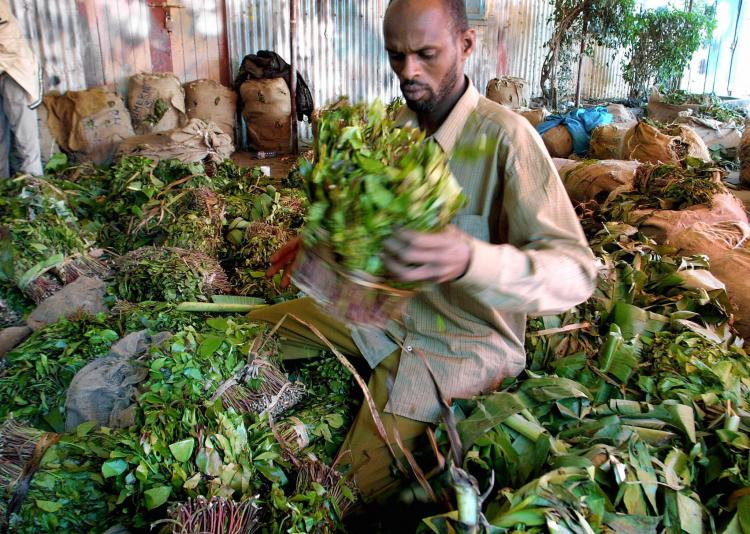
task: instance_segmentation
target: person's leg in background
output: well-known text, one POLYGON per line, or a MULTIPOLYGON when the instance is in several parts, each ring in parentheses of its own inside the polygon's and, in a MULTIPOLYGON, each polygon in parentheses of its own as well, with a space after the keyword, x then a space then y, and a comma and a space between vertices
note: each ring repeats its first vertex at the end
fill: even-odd
MULTIPOLYGON (((28 94, 8 75, 3 73, 0 77, 0 98, 2 102, 2 108, 8 128, 12 134, 12 144, 7 140, 8 144, 12 146, 13 154, 18 162, 18 168, 14 168, 13 171, 39 176, 43 174, 37 116, 37 112, 28 108, 28 94)), ((4 150, 0 145, 0 151, 4 150)))
POLYGON ((4 80, 8 75, 0 72, 0 179, 10 178, 10 162, 11 138, 10 125, 5 114, 5 110, 6 102, 3 93, 4 80))

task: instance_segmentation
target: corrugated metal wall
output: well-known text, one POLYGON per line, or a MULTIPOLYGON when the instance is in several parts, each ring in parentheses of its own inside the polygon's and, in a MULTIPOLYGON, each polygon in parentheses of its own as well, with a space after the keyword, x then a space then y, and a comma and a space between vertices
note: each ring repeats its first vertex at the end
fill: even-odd
POLYGON ((205 77, 228 82, 228 72, 222 73, 222 42, 225 37, 224 27, 223 0, 184 0, 179 4, 173 0, 169 5, 181 5, 182 8, 171 10, 171 33, 164 28, 164 13, 154 5, 167 4, 167 0, 11 0, 11 6, 34 50, 44 66, 46 89, 63 91, 84 89, 98 85, 114 84, 124 91, 128 76, 140 72, 172 70, 183 82, 205 77))
MULTIPOLYGON (((289 60, 289 0, 91 0, 11 0, 11 5, 44 66, 47 88, 60 90, 81 89, 102 84, 113 84, 124 90, 127 77, 141 71, 172 70, 184 81, 202 77, 230 81, 245 54, 271 48, 289 60), (171 32, 166 32, 159 5, 182 5, 172 11, 171 32), (230 66, 222 65, 221 56, 225 38, 228 42, 230 66)), ((387 101, 398 95, 398 85, 389 68, 382 41, 382 22, 388 0, 299 0, 297 61, 301 72, 311 85, 317 105, 347 94, 355 100, 381 98, 387 101)), ((513 75, 529 80, 533 95, 540 95, 539 76, 550 29, 547 21, 551 9, 548 0, 485 0, 486 17, 471 21, 478 34, 477 50, 467 65, 467 72, 482 92, 490 79, 498 75, 513 75)), ((627 92, 619 73, 619 60, 611 60, 611 51, 598 50, 592 60, 584 62, 583 97, 619 97, 627 92)))
MULTIPOLYGON (((348 95, 355 100, 379 98, 389 100, 398 94, 398 87, 389 67, 383 47, 382 26, 387 0, 299 0, 299 17, 297 62, 300 70, 310 85, 317 106, 341 95, 348 95)), ((552 8, 546 0, 486 0, 486 20, 472 20, 478 35, 477 49, 467 65, 466 72, 483 92, 489 80, 498 75, 518 76, 529 81, 534 95, 540 95, 539 80, 545 45, 551 31, 547 22, 552 8)), ((232 72, 236 73, 243 56, 263 49, 274 50, 289 62, 289 0, 227 0, 228 33, 232 72)), ((582 93, 584 97, 623 97, 628 92, 620 75, 619 59, 612 60, 613 50, 597 49, 593 59, 584 62, 582 93)))

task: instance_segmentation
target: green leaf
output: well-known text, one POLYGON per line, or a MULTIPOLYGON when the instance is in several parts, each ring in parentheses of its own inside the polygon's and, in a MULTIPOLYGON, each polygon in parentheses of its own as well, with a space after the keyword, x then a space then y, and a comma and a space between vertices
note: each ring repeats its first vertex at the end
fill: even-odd
POLYGON ((677 493, 677 501, 680 519, 680 523, 682 530, 689 534, 703 534, 702 521, 702 509, 700 504, 688 496, 682 493, 677 493))
POLYGON ((36 499, 35 502, 36 506, 42 510, 49 513, 55 513, 62 509, 63 505, 60 501, 54 501, 40 500, 36 499))
POLYGON ((85 422, 79 425, 76 429, 76 435, 80 438, 84 437, 89 434, 90 431, 94 429, 97 425, 97 421, 88 421, 90 422, 85 422))
POLYGON ((168 486, 159 486, 145 491, 144 496, 147 510, 152 510, 161 506, 167 502, 171 494, 172 488, 168 486))
POLYGON ((527 408, 516 395, 505 392, 497 392, 484 399, 478 401, 476 409, 468 418, 458 423, 457 427, 465 449, 471 447, 478 438, 482 436, 489 430, 502 423, 511 416, 527 408))
POLYGON ((194 438, 188 438, 188 439, 173 443, 168 446, 175 459, 179 462, 186 462, 190 460, 194 449, 195 443, 194 438))
POLYGON ((208 335, 201 344, 198 351, 198 355, 204 358, 208 358, 212 356, 221 346, 225 339, 223 336, 208 335))
POLYGON ((117 459, 105 462, 102 466, 101 471, 104 478, 108 478, 115 477, 120 475, 126 471, 128 467, 128 462, 122 459, 117 459))

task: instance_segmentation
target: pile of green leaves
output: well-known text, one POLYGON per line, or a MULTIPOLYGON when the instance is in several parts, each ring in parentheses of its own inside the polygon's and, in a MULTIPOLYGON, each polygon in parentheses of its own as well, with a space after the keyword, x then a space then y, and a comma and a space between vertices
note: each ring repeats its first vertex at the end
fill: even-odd
POLYGON ((266 419, 224 409, 220 400, 209 402, 214 392, 246 364, 254 350, 276 351, 273 338, 264 346, 256 340, 267 340, 267 329, 259 325, 215 318, 208 320, 202 333, 188 327, 162 346, 153 349, 144 363, 149 369, 148 377, 140 388, 143 393, 137 400, 137 424, 130 431, 118 433, 116 447, 102 467, 103 475, 119 494, 118 501, 124 503, 121 513, 132 516, 128 523, 138 527, 147 524, 149 513, 169 502, 179 502, 189 497, 218 495, 243 500, 269 488, 272 483, 285 484, 287 479, 284 469, 286 465, 266 419))
POLYGON ((696 158, 689 157, 684 161, 684 166, 671 164, 642 164, 637 171, 635 180, 636 190, 627 192, 623 192, 603 206, 601 216, 603 220, 625 220, 628 213, 635 209, 656 209, 681 210, 697 205, 710 205, 714 197, 727 191, 721 180, 726 172, 715 164, 705 162, 696 158))
POLYGON ((111 517, 116 516, 117 504, 113 495, 108 492, 101 471, 102 464, 112 446, 112 441, 107 435, 91 433, 92 424, 81 425, 75 434, 62 436, 59 442, 47 449, 32 479, 19 510, 9 517, 9 529, 20 534, 66 532, 89 533, 100 532, 110 525, 111 517))
POLYGON ((301 423, 305 428, 300 430, 306 434, 309 444, 303 451, 312 453, 320 460, 329 465, 333 462, 344 440, 359 407, 354 380, 350 374, 333 354, 327 352, 322 355, 306 361, 296 370, 291 372, 291 379, 301 381, 306 387, 308 398, 290 411, 285 419, 279 422, 277 430, 289 439, 289 445, 295 448, 299 432, 294 428, 301 423))
POLYGON ((422 231, 437 231, 446 226, 465 201, 460 189, 449 169, 447 158, 435 142, 426 140, 425 133, 415 128, 398 128, 381 103, 377 102, 371 106, 342 106, 323 114, 319 121, 313 162, 301 163, 300 167, 310 204, 303 235, 306 247, 325 247, 331 250, 341 268, 351 272, 362 272, 378 277, 385 277, 385 271, 380 256, 383 241, 398 227, 422 231))
POLYGON ((117 294, 123 299, 131 302, 154 301, 178 302, 193 301, 206 301, 213 295, 228 291, 226 276, 217 261, 205 255, 185 249, 152 247, 144 247, 129 253, 120 259, 115 280, 117 294))
MULTIPOLYGON (((48 271, 63 264, 67 257, 84 255, 93 244, 93 235, 87 234, 78 224, 78 220, 67 205, 65 193, 46 180, 24 176, 13 180, 14 184, 5 188, 11 193, 5 201, 7 209, 0 213, 0 283, 14 286, 32 296, 36 297, 32 284, 48 271)), ((66 282, 54 279, 52 283, 66 282)))
MULTIPOLYGON (((705 525, 717 531, 735 532, 748 508, 747 448, 749 425, 750 363, 728 328, 728 303, 722 290, 712 290, 705 259, 676 257, 624 224, 608 223, 592 239, 592 246, 603 267, 596 292, 589 301, 561 315, 532 320, 527 336, 528 372, 490 395, 456 405, 457 429, 463 445, 461 467, 476 478, 482 491, 493 479, 503 482, 484 504, 483 512, 490 526, 485 532, 703 532, 705 525)), ((463 507, 453 513, 425 519, 424 530, 443 532, 470 518, 463 507)))
POLYGON ((104 316, 83 316, 76 319, 63 319, 36 332, 28 339, 5 356, 0 373, 0 420, 12 416, 38 428, 59 431, 63 431, 65 418, 64 407, 66 390, 76 373, 91 360, 108 352, 110 347, 118 338, 117 333, 110 329, 104 316))
POLYGON ((698 116, 711 118, 723 123, 729 123, 733 122, 738 125, 742 124, 745 118, 743 114, 739 109, 726 105, 719 97, 714 94, 693 94, 686 91, 677 89, 662 96, 662 101, 668 104, 682 105, 693 104, 701 106, 698 116))

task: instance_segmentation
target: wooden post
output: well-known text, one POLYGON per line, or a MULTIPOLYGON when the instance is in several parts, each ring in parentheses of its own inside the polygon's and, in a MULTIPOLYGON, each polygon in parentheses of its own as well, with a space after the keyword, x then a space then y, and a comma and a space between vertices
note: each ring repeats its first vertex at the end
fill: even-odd
POLYGON ((296 104, 297 84, 297 69, 296 64, 297 48, 296 44, 297 24, 297 0, 290 0, 290 47, 291 51, 290 64, 291 71, 290 76, 291 117, 291 152, 296 155, 299 151, 298 142, 298 129, 296 104))
POLYGON ((584 14, 580 50, 577 75, 575 97, 575 107, 580 109, 581 103, 581 78, 582 74, 583 60, 586 49, 586 42, 588 27, 588 18, 587 14, 584 14))

